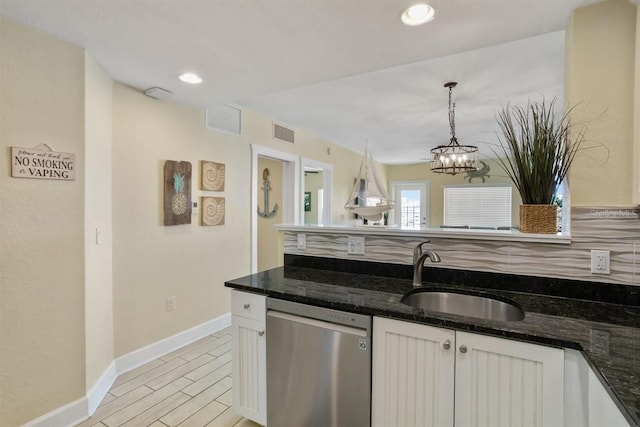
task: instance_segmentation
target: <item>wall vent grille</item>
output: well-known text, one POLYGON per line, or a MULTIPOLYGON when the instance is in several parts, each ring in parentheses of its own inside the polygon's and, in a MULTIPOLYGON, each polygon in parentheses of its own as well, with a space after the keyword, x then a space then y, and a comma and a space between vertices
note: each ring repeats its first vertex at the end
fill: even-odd
POLYGON ((237 136, 241 135, 241 117, 242 113, 241 109, 230 105, 220 105, 212 107, 206 108, 205 113, 205 127, 210 130, 219 131, 237 136))
POLYGON ((293 130, 285 127, 279 124, 273 123, 273 138, 285 141, 290 143, 294 143, 295 135, 293 130))

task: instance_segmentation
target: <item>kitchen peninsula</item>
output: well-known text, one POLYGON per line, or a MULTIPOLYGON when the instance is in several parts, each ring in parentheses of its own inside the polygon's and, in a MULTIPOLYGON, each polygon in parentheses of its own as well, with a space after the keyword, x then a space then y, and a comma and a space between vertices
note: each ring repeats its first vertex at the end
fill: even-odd
MULTIPOLYGON (((480 290, 513 300, 525 310, 525 317, 522 321, 506 322, 492 321, 423 311, 404 304, 400 301, 402 295, 411 289, 410 266, 323 258, 295 255, 285 255, 285 266, 226 282, 227 287, 249 293, 354 313, 373 315, 375 335, 375 319, 388 319, 478 335, 535 344, 541 347, 559 348, 565 352, 565 360, 572 354, 581 355, 588 365, 605 400, 610 399, 614 413, 622 424, 640 425, 640 377, 637 366, 640 343, 640 309, 638 290, 634 287, 581 282, 535 277, 429 268, 425 272, 424 287, 444 287, 451 290, 480 290)), ((574 421, 577 413, 589 411, 588 420, 593 426, 604 412, 597 413, 591 399, 595 399, 596 393, 591 387, 583 397, 571 382, 583 382, 583 378, 573 378, 565 371, 565 386, 572 390, 571 395, 565 390, 564 417, 574 421)), ((613 425, 615 419, 607 418, 609 425, 613 425)))

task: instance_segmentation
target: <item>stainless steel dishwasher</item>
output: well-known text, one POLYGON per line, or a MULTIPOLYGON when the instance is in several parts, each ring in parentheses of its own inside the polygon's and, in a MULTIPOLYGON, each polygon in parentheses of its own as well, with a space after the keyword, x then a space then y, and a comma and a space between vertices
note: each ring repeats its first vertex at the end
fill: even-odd
POLYGON ((361 315, 275 299, 267 297, 266 335, 267 351, 267 427, 347 427, 370 426, 371 402, 371 316, 361 315))

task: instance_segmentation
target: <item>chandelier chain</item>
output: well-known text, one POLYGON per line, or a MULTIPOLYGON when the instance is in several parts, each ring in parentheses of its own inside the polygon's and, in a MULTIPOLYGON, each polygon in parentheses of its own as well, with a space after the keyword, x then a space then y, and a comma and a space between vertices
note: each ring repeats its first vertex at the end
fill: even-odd
POLYGON ((455 131, 455 103, 452 103, 452 86, 450 86, 449 89, 449 119, 451 138, 455 140, 456 140, 455 131))

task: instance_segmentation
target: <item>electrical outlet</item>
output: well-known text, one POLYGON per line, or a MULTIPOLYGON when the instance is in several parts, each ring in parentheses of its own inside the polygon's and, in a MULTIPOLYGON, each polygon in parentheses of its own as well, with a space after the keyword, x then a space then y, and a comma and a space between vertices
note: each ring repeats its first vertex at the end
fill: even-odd
POLYGON ((591 274, 602 274, 606 275, 610 274, 610 252, 602 250, 591 250, 591 274))
POLYGON ((297 248, 300 249, 306 249, 306 234, 304 233, 298 233, 297 236, 297 248))
POLYGON ((365 237, 355 237, 349 236, 347 243, 347 250, 348 254, 352 254, 365 255, 365 237))
POLYGON ((166 311, 168 312, 175 311, 176 307, 176 298, 175 296, 171 296, 166 299, 166 311))

